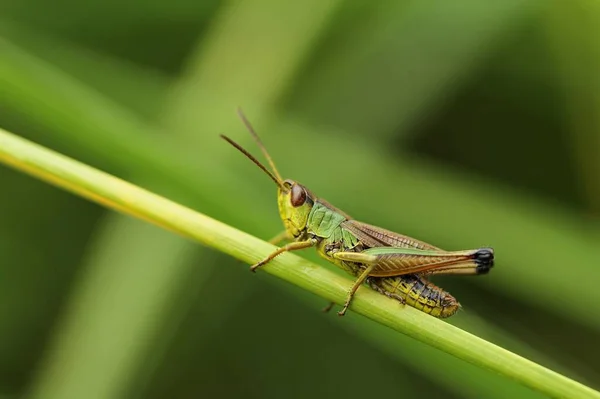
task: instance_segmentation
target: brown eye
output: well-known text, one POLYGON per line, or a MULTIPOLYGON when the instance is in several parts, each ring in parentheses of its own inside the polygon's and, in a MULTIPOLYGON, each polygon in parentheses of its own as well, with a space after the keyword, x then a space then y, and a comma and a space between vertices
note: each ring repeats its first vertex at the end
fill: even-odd
POLYGON ((299 207, 303 205, 306 201, 307 195, 305 189, 301 186, 297 184, 294 184, 291 190, 291 202, 292 206, 297 207, 299 207))

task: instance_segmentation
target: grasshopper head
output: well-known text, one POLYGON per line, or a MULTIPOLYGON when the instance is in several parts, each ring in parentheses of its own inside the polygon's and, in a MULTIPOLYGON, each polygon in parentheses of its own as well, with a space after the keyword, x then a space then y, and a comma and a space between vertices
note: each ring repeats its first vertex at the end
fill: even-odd
POLYGON ((238 114, 263 153, 271 168, 271 172, 259 161, 252 155, 238 144, 229 138, 223 135, 220 136, 228 142, 242 153, 263 171, 278 187, 278 205, 281 218, 288 233, 294 237, 300 237, 306 229, 309 215, 315 201, 315 197, 308 189, 296 182, 291 180, 283 180, 266 148, 253 128, 241 111, 238 108, 238 114))
POLYGON ((307 224, 309 215, 315 200, 314 196, 310 191, 300 184, 290 179, 284 181, 282 185, 278 188, 278 205, 281 218, 288 233, 294 237, 299 237, 305 231, 307 224))

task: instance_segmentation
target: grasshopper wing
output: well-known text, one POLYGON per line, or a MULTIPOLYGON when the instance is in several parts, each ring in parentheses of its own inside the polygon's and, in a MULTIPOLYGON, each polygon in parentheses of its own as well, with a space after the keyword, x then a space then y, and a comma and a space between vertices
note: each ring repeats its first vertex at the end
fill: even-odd
POLYGON ((348 220, 342 223, 342 227, 345 228, 351 232, 363 243, 368 247, 392 247, 411 248, 425 250, 431 250, 442 251, 442 250, 427 243, 419 240, 371 225, 353 220, 348 220))
POLYGON ((494 257, 492 248, 484 248, 472 250, 456 251, 427 250, 399 247, 375 247, 359 252, 339 252, 332 254, 335 258, 344 261, 358 263, 371 266, 375 266, 368 275, 374 277, 389 277, 407 274, 432 274, 436 273, 451 274, 483 274, 488 272, 493 265, 494 257))

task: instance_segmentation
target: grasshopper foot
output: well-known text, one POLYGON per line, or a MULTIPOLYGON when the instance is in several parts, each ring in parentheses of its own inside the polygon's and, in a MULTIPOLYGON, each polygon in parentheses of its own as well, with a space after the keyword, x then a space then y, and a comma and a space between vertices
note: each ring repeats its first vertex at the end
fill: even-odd
POLYGON ((322 312, 327 313, 332 309, 335 304, 335 302, 330 302, 326 307, 322 309, 322 312))
POLYGON ((255 273, 257 269, 265 264, 267 262, 260 262, 256 264, 251 266, 250 269, 251 272, 255 273))
POLYGON ((348 304, 346 304, 338 313, 337 311, 338 316, 344 316, 348 308, 348 304))

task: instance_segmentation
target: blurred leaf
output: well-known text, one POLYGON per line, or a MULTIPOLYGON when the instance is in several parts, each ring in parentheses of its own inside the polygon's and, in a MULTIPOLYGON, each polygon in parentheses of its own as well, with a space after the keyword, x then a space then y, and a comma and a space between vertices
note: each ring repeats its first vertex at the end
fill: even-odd
POLYGON ((348 2, 347 14, 355 16, 338 30, 336 42, 323 44, 322 57, 315 61, 312 73, 299 89, 299 107, 325 124, 332 124, 343 130, 357 133, 376 132, 384 140, 392 134, 408 135, 416 122, 425 118, 469 78, 472 71, 509 35, 538 8, 539 2, 535 0, 514 0, 490 3, 471 0, 457 4, 440 0, 425 2, 417 1, 374 3, 361 7, 348 2))
POLYGON ((164 71, 176 72, 180 66, 181 60, 197 40, 197 36, 205 29, 214 13, 222 5, 221 1, 207 1, 181 0, 169 2, 137 0, 129 0, 125 3, 113 0, 103 1, 80 2, 73 0, 59 0, 51 6, 43 0, 3 0, 1 7, 3 18, 47 32, 105 52, 142 65, 151 64, 164 71))
POLYGON ((551 2, 546 15, 546 33, 561 72, 556 77, 563 92, 570 130, 573 134, 570 141, 573 161, 578 164, 581 177, 580 184, 587 196, 589 208, 596 217, 600 216, 600 166, 597 155, 600 148, 600 38, 597 31, 600 20, 600 6, 598 2, 585 0, 577 0, 569 3, 551 2))
POLYGON ((190 58, 188 72, 178 81, 173 90, 174 97, 166 111, 167 120, 178 129, 185 131, 193 141, 208 134, 216 136, 218 132, 229 131, 233 127, 238 128, 239 122, 231 117, 236 107, 241 106, 258 117, 269 114, 282 94, 287 89, 306 57, 314 41, 318 39, 340 2, 312 0, 308 2, 286 3, 275 0, 258 0, 249 2, 228 1, 217 18, 206 40, 190 58))
POLYGON ((150 120, 155 119, 159 111, 164 105, 164 99, 170 78, 159 71, 148 68, 143 68, 128 62, 80 46, 63 39, 57 38, 46 32, 35 31, 30 28, 3 20, 0 24, 0 34, 7 39, 59 69, 73 78, 85 83, 90 88, 115 101, 150 120))
POLYGON ((42 185, 12 170, 5 169, 0 171, 2 194, 0 198, 0 327, 0 390, 5 393, 19 393, 30 381, 56 318, 61 312, 67 292, 78 271, 73 266, 80 261, 90 234, 88 226, 95 223, 105 210, 90 202, 71 196, 66 196, 64 192, 48 185, 42 185), (43 206, 36 204, 33 198, 43 199, 43 206), (79 217, 71 218, 75 213, 79 217))
POLYGON ((87 397, 91 391, 98 398, 120 397, 126 392, 132 373, 142 360, 146 352, 152 350, 156 332, 156 326, 161 324, 165 305, 172 294, 172 287, 185 277, 188 271, 183 268, 172 268, 173 258, 186 256, 186 242, 180 238, 164 232, 154 235, 155 228, 139 229, 139 222, 124 218, 119 222, 106 223, 100 233, 108 230, 111 234, 102 234, 103 240, 97 241, 86 269, 69 302, 70 306, 57 332, 56 338, 39 379, 32 388, 31 397, 48 398, 66 398, 87 397), (128 251, 129 247, 148 248, 159 245, 166 251, 158 252, 141 250, 136 252, 128 251))

